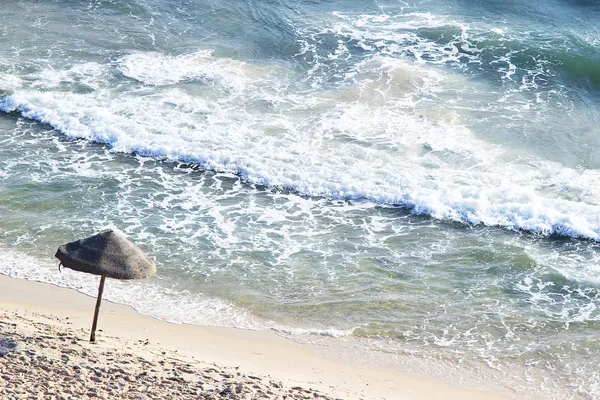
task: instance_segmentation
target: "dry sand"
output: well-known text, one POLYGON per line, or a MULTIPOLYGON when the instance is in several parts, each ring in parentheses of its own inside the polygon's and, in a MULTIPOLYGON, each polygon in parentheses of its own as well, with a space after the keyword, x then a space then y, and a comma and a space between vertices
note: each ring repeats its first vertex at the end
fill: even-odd
POLYGON ((95 299, 71 290, 0 275, 0 399, 76 399, 91 398, 120 399, 299 399, 437 399, 490 400, 507 398, 496 393, 463 389, 409 376, 393 370, 359 367, 319 356, 307 348, 271 332, 172 324, 138 314, 129 307, 103 301, 96 344, 87 342, 95 299))

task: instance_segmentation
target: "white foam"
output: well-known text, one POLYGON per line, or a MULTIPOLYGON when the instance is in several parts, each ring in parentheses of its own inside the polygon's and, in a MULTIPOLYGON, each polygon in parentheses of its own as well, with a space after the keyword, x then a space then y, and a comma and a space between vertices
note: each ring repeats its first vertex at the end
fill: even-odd
POLYGON ((461 63, 468 59, 477 63, 477 55, 482 51, 468 41, 472 28, 463 23, 428 13, 408 13, 397 16, 385 15, 357 15, 341 13, 333 13, 335 20, 328 26, 322 27, 314 36, 330 34, 340 37, 349 38, 356 41, 358 46, 366 50, 377 50, 380 54, 393 55, 408 55, 414 58, 419 64, 432 63, 440 64, 449 63, 461 63), (417 29, 437 28, 442 27, 454 27, 460 30, 460 35, 452 40, 447 44, 441 44, 420 37, 417 33, 417 29), (463 50, 468 50, 472 55, 463 52, 459 53, 456 46, 459 42, 463 50))
POLYGON ((349 329, 345 330, 333 328, 326 329, 310 328, 294 328, 282 326, 274 326, 270 329, 281 333, 292 335, 314 335, 339 338, 352 336, 354 329, 349 329))
MULTIPOLYGON (((533 60, 537 65, 533 68, 512 64, 511 58, 518 55, 518 51, 514 51, 500 41, 496 47, 492 41, 498 39, 519 43, 531 33, 527 32, 513 32, 508 28, 501 29, 485 21, 471 21, 467 23, 448 16, 428 13, 374 14, 361 14, 333 12, 330 23, 311 30, 306 30, 302 33, 310 37, 310 41, 317 43, 324 37, 333 35, 343 42, 350 41, 358 48, 372 53, 411 58, 420 64, 452 66, 464 70, 477 66, 498 64, 502 66, 498 68, 499 78, 509 80, 518 72, 522 83, 517 92, 539 89, 537 81, 546 81, 549 75, 545 59, 533 60), (427 30, 438 30, 438 38, 427 37, 427 30), (488 61, 490 55, 496 58, 488 61)), ((307 41, 304 50, 314 58, 322 57, 317 54, 320 47, 307 41)))
POLYGON ((185 54, 178 56, 170 56, 159 53, 134 53, 126 56, 119 60, 117 68, 123 75, 148 85, 169 85, 185 81, 197 81, 216 84, 229 90, 236 91, 243 91, 249 76, 257 78, 265 73, 258 68, 253 68, 244 62, 232 60, 215 58, 211 50, 205 50, 189 54, 185 54))
POLYGON ((44 69, 38 72, 29 74, 24 77, 31 82, 31 86, 40 89, 50 89, 59 88, 63 85, 69 85, 78 84, 94 90, 100 89, 106 82, 103 78, 108 71, 108 66, 93 62, 85 62, 87 63, 76 64, 67 69, 44 69))
MULTIPOLYGON (((577 282, 584 287, 596 287, 600 286, 600 255, 592 249, 582 246, 575 249, 564 249, 560 250, 550 249, 544 247, 540 248, 536 246, 525 247, 528 256, 535 260, 538 265, 543 266, 548 269, 548 272, 557 273, 571 281, 577 282)), ((531 290, 532 282, 525 282, 523 288, 527 287, 531 290)), ((561 301, 567 306, 566 298, 561 301)), ((594 302, 597 299, 589 299, 594 302)), ((600 315, 597 316, 600 320, 600 315)))
MULTIPOLYGON (((0 109, 5 112, 19 112, 23 117, 50 125, 70 138, 83 138, 108 145, 115 151, 198 164, 205 169, 236 174, 251 183, 291 189, 301 194, 339 199, 364 200, 379 204, 408 206, 416 214, 427 214, 436 218, 598 240, 600 236, 600 172, 593 170, 579 171, 533 157, 513 157, 502 148, 479 139, 460 124, 460 117, 433 110, 425 114, 414 104, 462 82, 455 77, 419 65, 382 56, 359 64, 346 85, 340 89, 302 93, 287 93, 289 74, 277 66, 256 68, 272 78, 242 73, 238 75, 242 82, 235 93, 220 93, 215 101, 191 90, 167 84, 181 81, 198 63, 196 52, 192 58, 163 56, 163 65, 179 65, 171 70, 165 66, 136 72, 138 78, 148 83, 163 82, 166 86, 143 92, 102 89, 82 94, 53 91, 19 90, 0 100, 0 109)), ((206 69, 232 71, 243 67, 237 62, 202 54, 206 69)), ((134 60, 147 60, 157 55, 138 56, 134 60)))
POLYGON ((0 73, 0 90, 11 91, 16 90, 23 86, 23 79, 16 75, 12 74, 0 73))

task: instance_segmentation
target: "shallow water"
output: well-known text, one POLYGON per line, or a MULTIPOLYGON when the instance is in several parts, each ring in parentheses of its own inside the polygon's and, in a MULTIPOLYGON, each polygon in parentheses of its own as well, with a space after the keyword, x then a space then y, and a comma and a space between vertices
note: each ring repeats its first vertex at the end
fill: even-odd
POLYGON ((0 244, 9 254, 0 264, 1 272, 73 287, 92 293, 96 282, 68 271, 58 274, 51 257, 57 245, 111 226, 120 229, 156 258, 161 275, 150 282, 110 285, 107 296, 169 321, 275 329, 309 342, 317 334, 353 339, 360 346, 439 357, 459 365, 482 362, 495 372, 528 367, 531 377, 501 375, 507 386, 533 379, 537 398, 598 398, 600 246, 599 74, 597 7, 583 2, 357 2, 203 2, 158 0, 74 2, 4 1, 0 21, 0 244))

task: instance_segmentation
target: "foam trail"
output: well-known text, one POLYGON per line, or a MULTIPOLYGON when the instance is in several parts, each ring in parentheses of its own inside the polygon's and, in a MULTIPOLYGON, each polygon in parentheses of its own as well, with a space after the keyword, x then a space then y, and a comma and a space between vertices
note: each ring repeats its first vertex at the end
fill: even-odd
POLYGON ((244 89, 246 62, 228 62, 220 61, 212 56, 213 52, 206 50, 174 57, 170 57, 159 53, 137 53, 126 56, 121 59, 117 68, 124 76, 149 85, 168 85, 186 81, 216 81, 230 89, 240 91, 244 89))

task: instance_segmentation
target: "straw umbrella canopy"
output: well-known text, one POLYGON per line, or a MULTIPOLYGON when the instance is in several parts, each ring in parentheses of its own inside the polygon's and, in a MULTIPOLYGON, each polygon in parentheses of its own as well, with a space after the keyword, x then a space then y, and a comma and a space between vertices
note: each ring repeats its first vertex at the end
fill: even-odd
POLYGON ((146 256, 138 247, 122 235, 112 230, 108 230, 84 239, 61 245, 55 255, 63 266, 75 270, 101 276, 93 323, 89 342, 94 342, 99 310, 106 277, 124 280, 148 278, 156 274, 156 267, 153 261, 146 256))

